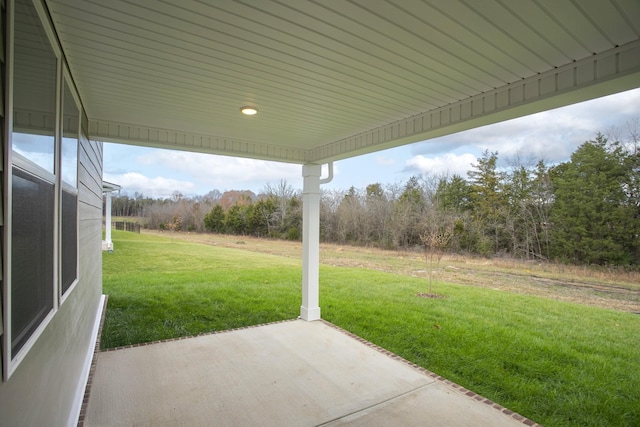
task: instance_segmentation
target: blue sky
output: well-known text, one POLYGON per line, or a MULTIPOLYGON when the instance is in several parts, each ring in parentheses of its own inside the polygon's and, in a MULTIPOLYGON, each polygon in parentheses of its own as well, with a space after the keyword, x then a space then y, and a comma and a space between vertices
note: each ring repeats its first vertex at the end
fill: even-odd
MULTIPOLYGON (((351 185, 361 189, 372 183, 390 184, 406 182, 411 175, 457 173, 466 178, 466 172, 484 150, 497 151, 499 160, 506 163, 514 157, 542 159, 551 164, 568 160, 571 154, 580 144, 595 137, 598 132, 607 133, 615 131, 624 138, 626 126, 635 123, 640 128, 640 88, 630 91, 446 136, 336 162, 334 166, 334 180, 322 188, 347 190, 351 185)), ((284 179, 297 190, 302 188, 301 166, 281 163, 105 143, 104 150, 104 180, 118 184, 131 196, 137 192, 149 197, 170 197, 175 190, 187 196, 202 195, 212 190, 250 190, 258 194, 268 182, 274 184, 284 179)))

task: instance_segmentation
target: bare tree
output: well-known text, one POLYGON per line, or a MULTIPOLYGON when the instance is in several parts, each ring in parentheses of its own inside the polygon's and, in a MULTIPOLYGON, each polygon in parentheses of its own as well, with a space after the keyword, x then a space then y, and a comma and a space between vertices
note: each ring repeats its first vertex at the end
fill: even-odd
POLYGON ((340 202, 344 196, 344 193, 336 190, 325 190, 321 190, 320 209, 320 233, 322 241, 334 242, 338 242, 338 229, 337 212, 340 202))
POLYGON ((262 192, 266 197, 273 197, 276 201, 278 209, 277 210, 279 223, 278 226, 283 229, 289 213, 290 200, 296 195, 296 191, 285 179, 281 179, 277 184, 273 184, 269 183, 265 184, 264 188, 262 192))
POLYGON ((428 266, 429 286, 429 292, 425 296, 433 298, 437 298, 438 296, 436 287, 437 283, 437 274, 440 267, 440 262, 444 254, 447 250, 454 234, 454 218, 450 215, 442 213, 434 209, 430 211, 430 215, 424 219, 420 239, 423 245, 425 260, 428 266))

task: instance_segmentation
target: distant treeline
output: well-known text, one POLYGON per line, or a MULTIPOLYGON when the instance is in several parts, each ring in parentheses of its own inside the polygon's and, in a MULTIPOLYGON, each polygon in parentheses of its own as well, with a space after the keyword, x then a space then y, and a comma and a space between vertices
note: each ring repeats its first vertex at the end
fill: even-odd
MULTIPOLYGON (((640 142, 637 134, 632 133, 628 141, 608 140, 602 134, 578 147, 568 162, 550 167, 541 160, 512 159, 508 168, 498 168, 498 153, 485 151, 470 168, 466 175, 415 176, 402 184, 373 183, 362 189, 352 187, 343 191, 322 191, 320 211, 321 240, 329 242, 387 248, 441 250, 457 253, 602 265, 640 265, 640 142)), ((168 200, 149 199, 137 194, 132 198, 122 195, 113 199, 113 215, 144 217, 146 228, 220 233, 300 240, 302 228, 302 198, 299 192, 282 180, 278 185, 267 185, 258 196, 250 191, 213 191, 204 196, 186 198, 177 192, 168 200)))

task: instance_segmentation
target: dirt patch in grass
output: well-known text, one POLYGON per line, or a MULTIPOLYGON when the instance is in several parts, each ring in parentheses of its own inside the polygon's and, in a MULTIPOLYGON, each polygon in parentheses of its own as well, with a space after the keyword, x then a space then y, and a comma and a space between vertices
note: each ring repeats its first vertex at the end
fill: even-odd
MULTIPOLYGON (((322 243, 320 250, 321 264, 342 267, 363 268, 416 277, 425 277, 425 291, 428 287, 429 273, 437 279, 437 294, 446 288, 446 283, 455 283, 523 294, 540 296, 553 299, 630 312, 640 313, 640 272, 624 271, 499 259, 488 259, 457 256, 443 256, 438 268, 430 269, 422 253, 418 251, 391 251, 374 248, 356 247, 322 243)), ((168 236, 181 240, 301 259, 303 245, 299 242, 244 237, 209 234, 166 232, 143 230, 144 233, 168 236)))
POLYGON ((421 298, 440 299, 446 298, 446 296, 442 294, 430 293, 417 293, 416 296, 421 298))

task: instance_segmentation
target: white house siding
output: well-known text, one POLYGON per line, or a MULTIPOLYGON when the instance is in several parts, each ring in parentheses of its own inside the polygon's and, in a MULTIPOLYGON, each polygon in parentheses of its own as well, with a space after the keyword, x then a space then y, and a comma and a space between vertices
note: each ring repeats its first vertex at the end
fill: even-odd
POLYGON ((80 145, 79 166, 79 282, 60 306, 55 316, 18 368, 7 382, 0 384, 0 426, 63 426, 75 423, 84 390, 87 370, 94 344, 92 333, 99 310, 101 294, 101 232, 102 210, 101 182, 102 160, 102 143, 82 141, 80 145))
MULTIPOLYGON (((4 44, 0 44, 0 173, 2 177, 2 182, 6 182, 4 171, 5 167, 4 155, 6 146, 5 137, 5 131, 6 127, 4 106, 6 105, 5 100, 6 53, 4 44)), ((4 332, 4 325, 3 304, 2 306, 4 288, 3 283, 3 274, 0 274, 0 350, 2 345, 2 336, 4 332)), ((0 14, 0 35, 2 40, 6 40, 6 32, 5 34, 6 25, 4 1, 1 1, 0 14)), ((4 214, 4 187, 0 182, 0 213, 4 214)), ((4 215, 0 215, 0 247, 2 246, 4 231, 4 215)), ((2 362, 0 359, 0 371, 2 371, 2 362)), ((2 252, 0 252, 0 262, 2 262, 2 252)))
MULTIPOLYGON (((89 141, 83 136, 79 143, 78 162, 79 240, 78 283, 69 292, 58 308, 54 316, 10 378, 4 378, 0 386, 0 426, 62 426, 76 424, 94 345, 95 333, 101 306, 101 255, 102 187, 102 143, 89 141)), ((7 182, 8 167, 2 171, 2 183, 7 182)), ((6 91, 1 94, 3 106, 6 91)), ((85 130, 87 121, 85 116, 83 123, 85 130)), ((3 212, 8 215, 6 207, 3 212)))

